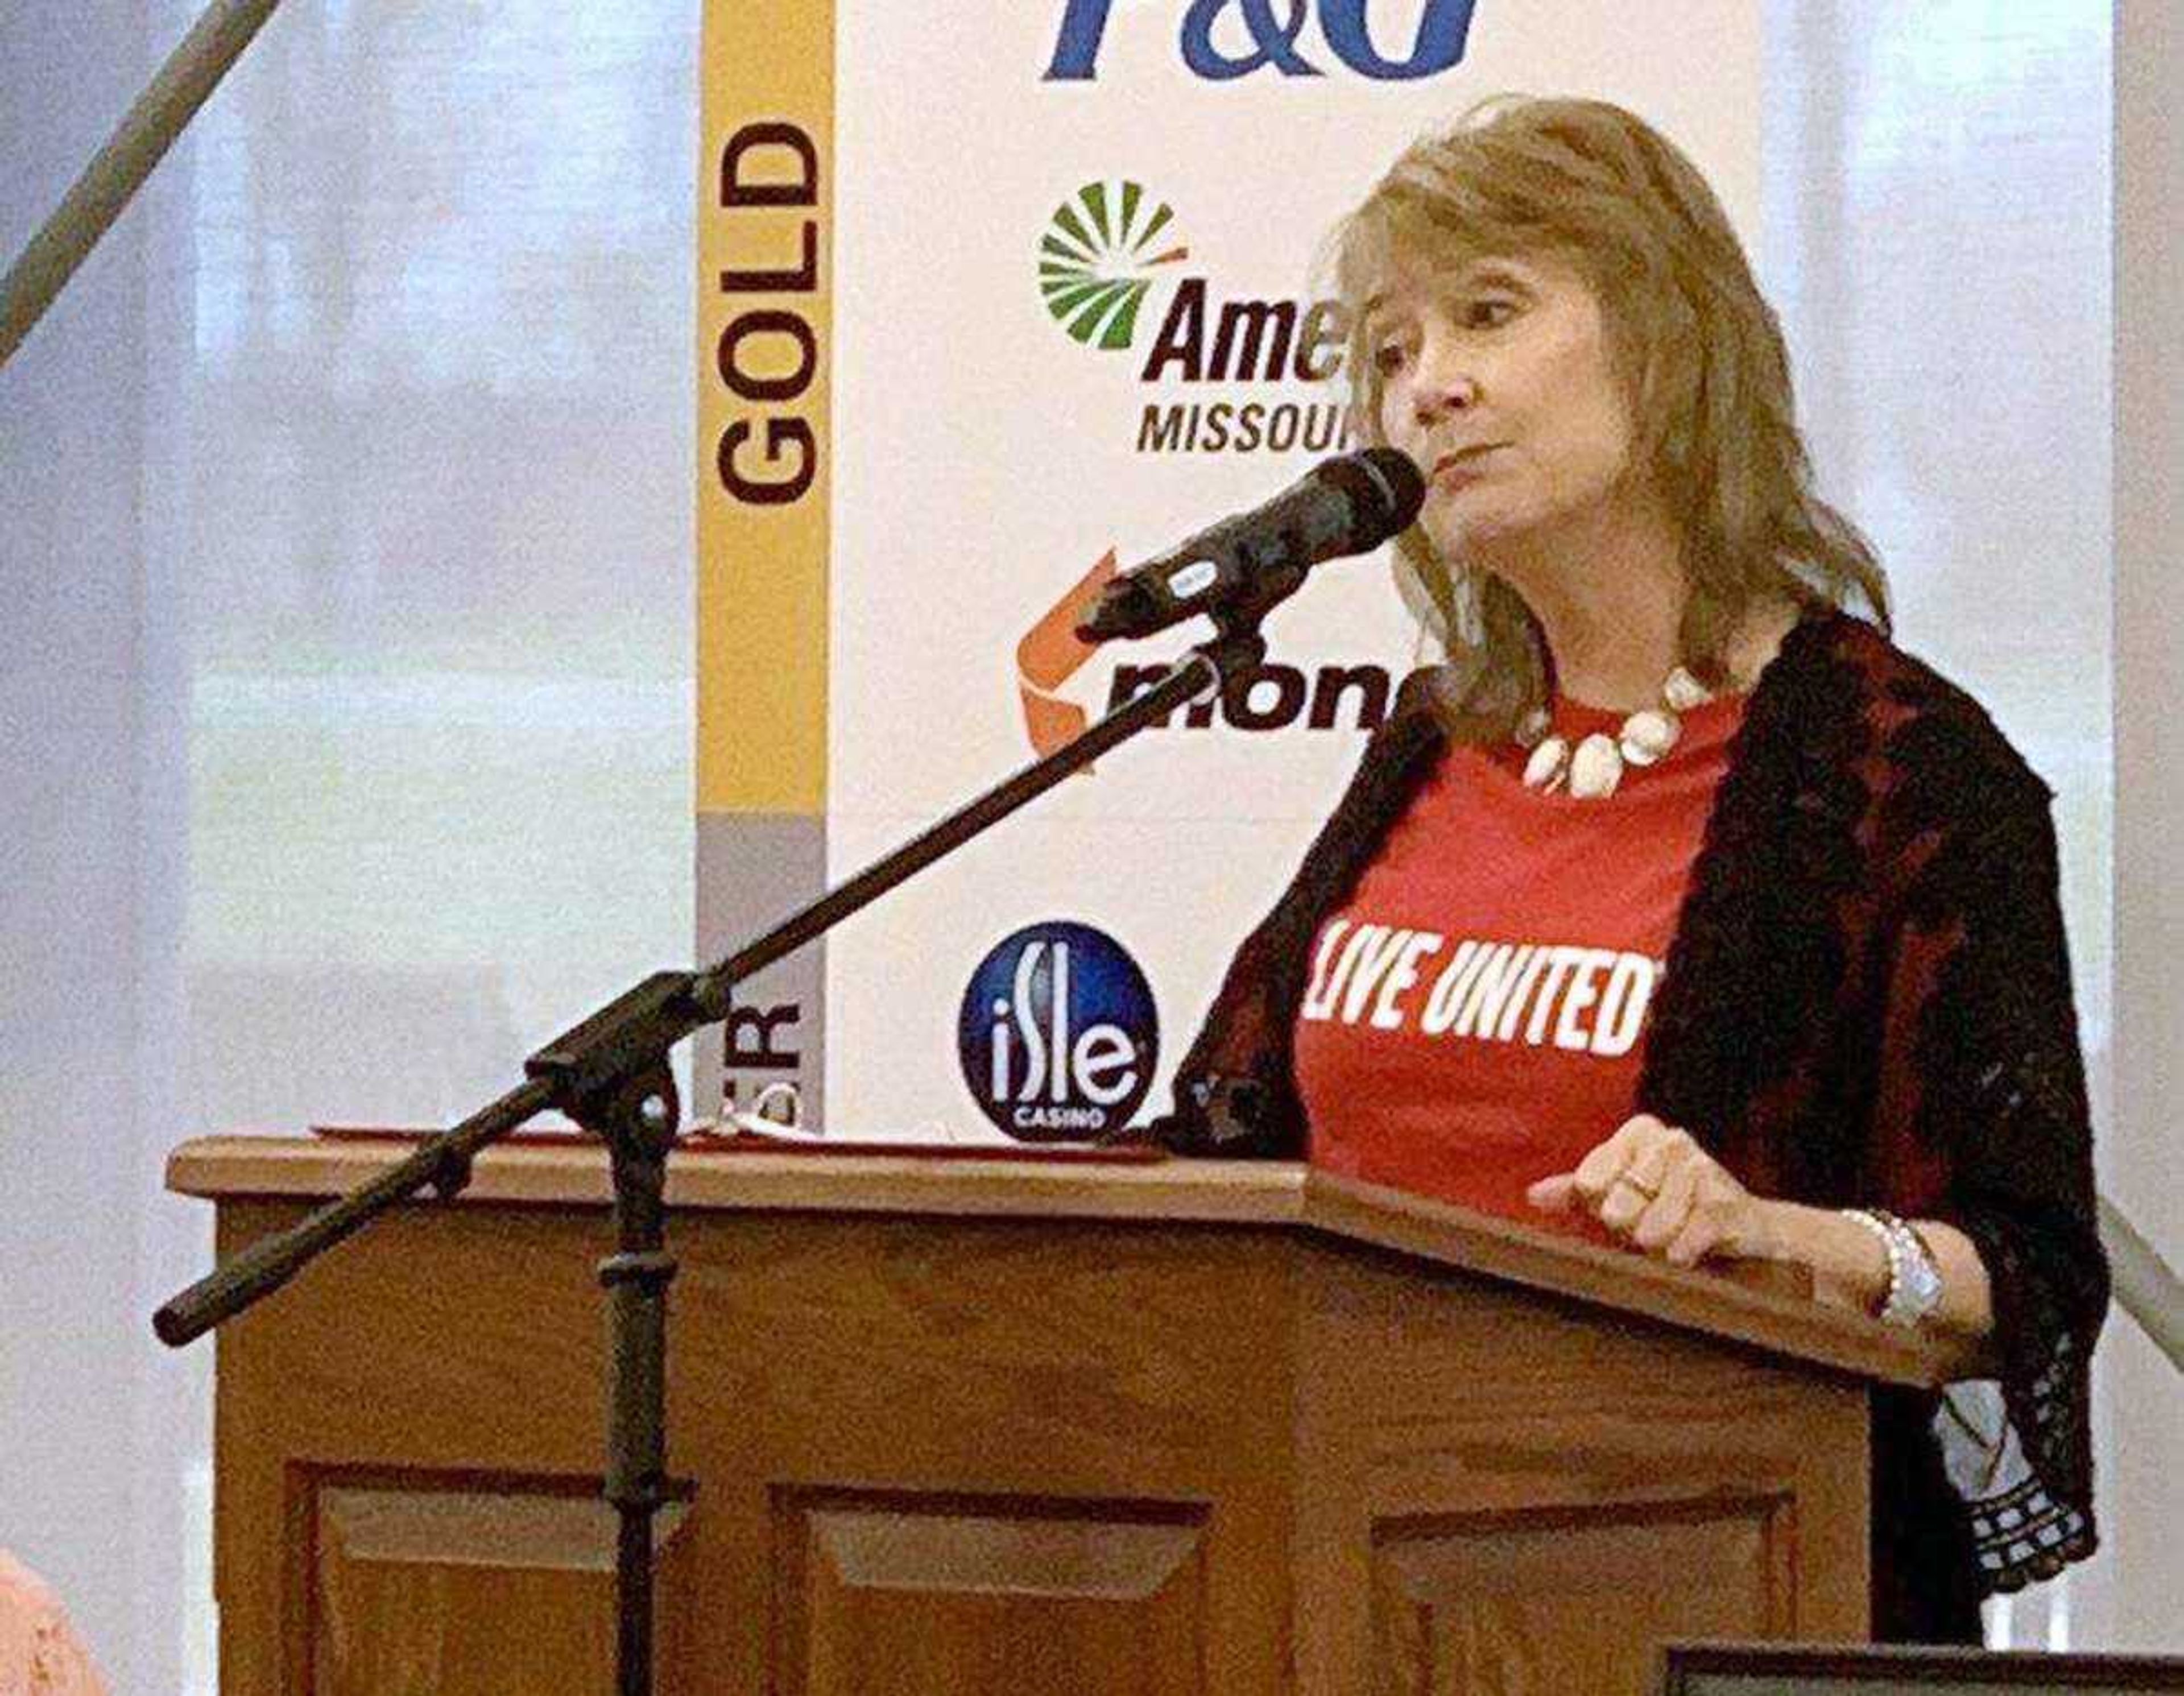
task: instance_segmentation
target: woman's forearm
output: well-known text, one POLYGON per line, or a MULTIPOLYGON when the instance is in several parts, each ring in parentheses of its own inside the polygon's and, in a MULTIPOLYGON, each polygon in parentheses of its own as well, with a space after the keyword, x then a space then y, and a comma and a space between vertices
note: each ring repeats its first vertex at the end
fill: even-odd
MULTIPOLYGON (((1888 1292, 1889 1274, 1886 1253, 1873 1231, 1837 1210, 1771 1200, 1764 1204, 1769 1210, 1772 1258, 1805 1265, 1814 1273, 1815 1298, 1832 1305, 1875 1313, 1888 1292)), ((1986 1353, 1984 1344, 1994 1327, 1992 1293, 1986 1270, 1974 1244, 1958 1229, 1938 1220, 1909 1221, 1933 1256, 1942 1280, 1942 1299, 1925 1326, 1938 1341, 1962 1346, 1964 1366, 1975 1370, 1986 1353)))

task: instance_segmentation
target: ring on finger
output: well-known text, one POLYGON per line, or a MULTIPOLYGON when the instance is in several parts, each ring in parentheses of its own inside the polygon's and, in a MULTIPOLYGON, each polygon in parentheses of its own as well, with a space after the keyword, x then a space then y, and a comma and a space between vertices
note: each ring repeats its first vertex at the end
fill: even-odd
POLYGON ((1658 1190, 1644 1183, 1629 1173, 1625 1173, 1619 1175, 1616 1181, 1618 1186, 1629 1187, 1650 1201, 1658 1199, 1659 1193, 1658 1190))

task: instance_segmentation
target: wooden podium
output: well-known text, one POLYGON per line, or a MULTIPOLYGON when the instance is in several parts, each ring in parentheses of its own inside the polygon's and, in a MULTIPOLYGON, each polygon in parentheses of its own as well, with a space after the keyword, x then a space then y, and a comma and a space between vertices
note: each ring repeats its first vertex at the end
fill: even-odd
MULTIPOLYGON (((1667 1637, 1862 1639, 1867 1632, 1868 1385, 1935 1381, 1936 1361, 1909 1339, 1801 1299, 1275 1163, 1114 1163, 726 1152, 677 1155, 671 1167, 670 1460, 688 1492, 660 1527, 662 1692, 1045 1696, 1045 1693, 1643 1692, 1667 1637)), ((593 1266, 612 1246, 604 1153, 578 1146, 494 1149, 460 1202, 398 1211, 219 1334, 215 1554, 224 1693, 584 1693, 612 1689, 614 1517, 595 1498, 602 1461, 604 1318, 593 1266)), ((190 1142, 171 1158, 170 1187, 216 1200, 223 1254, 370 1176, 407 1150, 321 1140, 233 1138, 190 1142)))

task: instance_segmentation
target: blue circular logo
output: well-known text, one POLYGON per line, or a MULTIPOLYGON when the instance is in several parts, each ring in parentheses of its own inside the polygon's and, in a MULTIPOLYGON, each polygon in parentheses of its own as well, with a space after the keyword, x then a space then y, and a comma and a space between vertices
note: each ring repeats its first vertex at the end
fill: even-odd
POLYGON ((1158 1059, 1157 1015, 1150 987, 1132 956, 1104 933, 1082 923, 1056 921, 1034 924, 1015 932, 988 953, 971 978, 959 1014, 959 1049, 967 1087, 991 1122, 1011 1138, 1029 1142, 1090 1140, 1126 1124, 1150 1089, 1158 1059))

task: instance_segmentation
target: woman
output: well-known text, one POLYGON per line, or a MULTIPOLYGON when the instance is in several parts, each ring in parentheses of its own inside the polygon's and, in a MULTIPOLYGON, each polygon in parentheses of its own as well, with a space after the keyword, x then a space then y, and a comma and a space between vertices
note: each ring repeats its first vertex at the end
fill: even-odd
POLYGON ((1406 594, 1443 635, 1450 663, 1413 676, 1290 888, 1234 961, 1156 1134, 1190 1152, 1303 1153, 1326 1168, 1619 1242, 1677 1263, 1758 1257, 1808 1267, 1818 1297, 1921 1327, 1964 1370, 1998 1375, 2001 1392, 1884 1396, 1875 1420, 1875 1634, 1883 1639, 1979 1642, 1979 1597, 2050 1575, 2092 1549, 2086 1373, 2108 1297, 2046 790, 1975 702, 1889 643, 1884 577, 1858 532, 1812 494, 1780 333, 1719 205, 1689 161, 1635 116, 1599 102, 1498 102, 1407 150, 1337 235, 1358 432, 1407 452, 1429 479, 1425 507, 1398 549, 1406 594))

